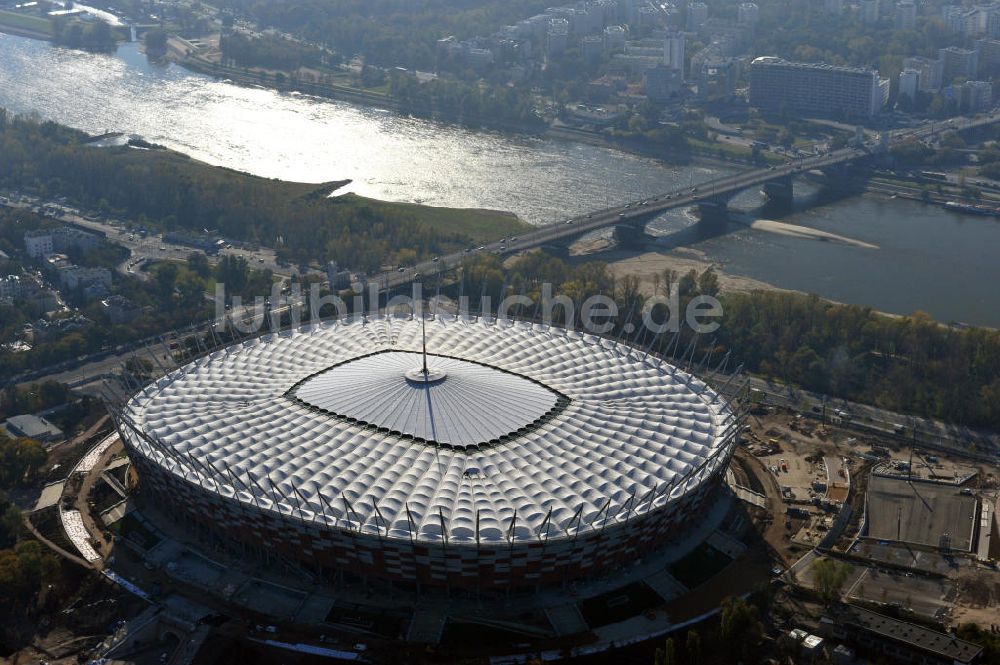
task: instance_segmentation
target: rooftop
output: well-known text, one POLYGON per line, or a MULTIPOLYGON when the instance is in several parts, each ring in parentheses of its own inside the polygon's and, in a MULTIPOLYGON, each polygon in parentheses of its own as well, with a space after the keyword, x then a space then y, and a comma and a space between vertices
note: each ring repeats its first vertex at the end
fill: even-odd
POLYGON ((982 651, 983 647, 935 630, 880 614, 855 606, 848 606, 835 614, 834 619, 837 623, 852 625, 889 639, 904 643, 916 648, 930 652, 958 663, 970 663, 982 651))
POLYGON ((776 56, 761 56, 756 58, 752 61, 751 66, 762 65, 768 65, 779 66, 794 69, 837 72, 861 74, 876 74, 878 71, 870 68, 834 65, 826 63, 809 63, 788 61, 776 56))
POLYGON ((24 437, 41 440, 48 440, 62 437, 63 433, 58 427, 42 417, 28 414, 9 417, 5 424, 5 429, 11 437, 24 437))
POLYGON ((387 351, 369 355, 335 366, 308 379, 292 391, 295 398, 326 412, 368 423, 375 428, 429 442, 461 448, 473 447, 506 437, 539 422, 567 400, 540 383, 485 365, 440 355, 429 356, 427 374, 422 371, 422 355, 417 353, 387 351))
POLYGON ((139 452, 207 490, 232 495, 253 486, 254 502, 267 506, 276 491, 287 498, 276 507, 281 511, 302 500, 314 519, 347 523, 365 532, 410 538, 440 540, 442 516, 447 519, 450 542, 500 541, 533 539, 551 530, 551 538, 589 531, 657 509, 699 487, 726 457, 735 427, 730 405, 701 380, 647 354, 581 333, 530 325, 436 320, 426 322, 427 375, 423 375, 422 332, 418 320, 378 320, 318 324, 249 341, 214 353, 172 373, 133 398, 125 412, 139 452), (220 482, 211 472, 223 468, 248 485, 220 482))

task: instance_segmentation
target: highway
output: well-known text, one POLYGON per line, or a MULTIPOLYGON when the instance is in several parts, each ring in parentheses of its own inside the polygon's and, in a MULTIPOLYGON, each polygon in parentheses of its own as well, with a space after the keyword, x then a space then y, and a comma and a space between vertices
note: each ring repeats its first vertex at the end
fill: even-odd
MULTIPOLYGON (((472 247, 411 266, 370 276, 381 290, 390 290, 417 280, 452 270, 466 259, 479 253, 509 254, 549 244, 556 244, 615 224, 634 224, 639 220, 671 209, 707 203, 768 182, 807 171, 845 164, 871 155, 876 146, 870 142, 862 146, 841 148, 821 155, 800 158, 784 164, 756 169, 708 181, 691 188, 678 189, 645 199, 596 211, 544 226, 517 236, 499 239, 477 247, 472 247)), ((1000 109, 980 116, 928 123, 917 128, 890 132, 889 137, 890 144, 912 139, 927 139, 941 132, 963 130, 1000 122, 1000 109)))

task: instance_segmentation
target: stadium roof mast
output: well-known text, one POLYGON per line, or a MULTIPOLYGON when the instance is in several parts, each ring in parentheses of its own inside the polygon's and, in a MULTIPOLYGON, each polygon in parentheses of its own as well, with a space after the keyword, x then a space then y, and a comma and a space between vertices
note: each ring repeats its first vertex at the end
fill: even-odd
POLYGON ((421 314, 422 345, 422 359, 423 361, 422 370, 425 382, 427 381, 428 377, 427 357, 426 342, 426 335, 425 318, 422 311, 421 314))

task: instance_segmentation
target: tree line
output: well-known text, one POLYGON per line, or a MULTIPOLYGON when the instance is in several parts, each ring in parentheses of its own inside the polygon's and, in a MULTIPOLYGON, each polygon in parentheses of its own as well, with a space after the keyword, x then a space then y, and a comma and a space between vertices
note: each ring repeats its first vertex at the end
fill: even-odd
MULTIPOLYGON (((697 359, 710 352, 717 358, 728 352, 750 371, 792 385, 896 411, 921 415, 957 424, 1000 429, 1000 331, 980 328, 958 328, 942 325, 920 311, 909 316, 889 316, 866 307, 833 303, 812 295, 767 291, 722 293, 714 270, 681 274, 668 269, 654 281, 653 291, 663 296, 676 288, 682 310, 691 299, 700 295, 718 296, 724 310, 719 329, 692 342, 697 359)), ((601 294, 613 297, 620 313, 612 333, 625 336, 624 330, 642 330, 641 314, 650 296, 631 275, 616 281, 603 263, 590 262, 573 265, 537 251, 504 266, 499 257, 488 255, 467 260, 460 281, 448 294, 454 296, 461 290, 474 301, 482 295, 491 295, 494 308, 503 295, 527 295, 534 304, 520 307, 512 313, 529 318, 537 315, 542 283, 552 283, 553 292, 567 295, 578 305, 592 295, 601 294)), ((669 333, 645 336, 640 332, 625 337, 633 343, 666 354, 689 348, 692 333, 683 327, 679 342, 669 333)), ((653 309, 653 319, 662 322, 664 312, 653 309)))
POLYGON ((329 199, 328 195, 339 183, 320 185, 281 182, 208 165, 166 150, 134 150, 127 147, 95 148, 85 146, 86 134, 53 123, 12 115, 0 109, 0 187, 69 197, 83 207, 118 215, 166 230, 186 230, 198 233, 211 228, 227 238, 275 246, 281 258, 298 262, 334 260, 348 268, 371 272, 403 250, 413 250, 422 258, 467 246, 470 240, 459 221, 446 221, 431 208, 383 203, 349 194, 329 199))
POLYGON ((505 2, 492 2, 488 0, 341 0, 330 2, 323 0, 298 0, 294 2, 278 3, 261 0, 225 0, 218 6, 232 11, 237 15, 250 17, 262 26, 274 27, 329 46, 347 58, 361 54, 368 63, 383 66, 402 66, 431 69, 437 61, 436 40, 453 34, 461 39, 490 34, 502 25, 513 23, 543 11, 550 3, 545 0, 509 0, 505 2))

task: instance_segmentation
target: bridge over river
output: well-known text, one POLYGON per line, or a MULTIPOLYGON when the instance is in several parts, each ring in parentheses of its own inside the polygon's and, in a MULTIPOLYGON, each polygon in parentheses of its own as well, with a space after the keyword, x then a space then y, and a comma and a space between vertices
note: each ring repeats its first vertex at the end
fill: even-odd
POLYGON ((627 245, 643 238, 645 224, 656 215, 671 209, 696 206, 703 220, 724 218, 728 201, 739 192, 760 187, 771 200, 791 202, 793 195, 793 179, 800 173, 818 171, 830 174, 849 165, 871 159, 887 150, 891 145, 913 139, 927 139, 947 131, 965 131, 1000 122, 1000 109, 979 116, 925 123, 916 128, 891 132, 885 135, 886 140, 880 143, 873 142, 837 149, 823 154, 797 159, 787 163, 750 170, 705 182, 694 187, 666 192, 661 195, 596 211, 540 227, 516 237, 500 239, 481 246, 438 257, 398 271, 381 273, 370 278, 382 290, 391 290, 414 281, 454 269, 467 258, 481 252, 489 252, 502 255, 539 247, 558 251, 584 235, 608 227, 613 227, 620 242, 627 245))

